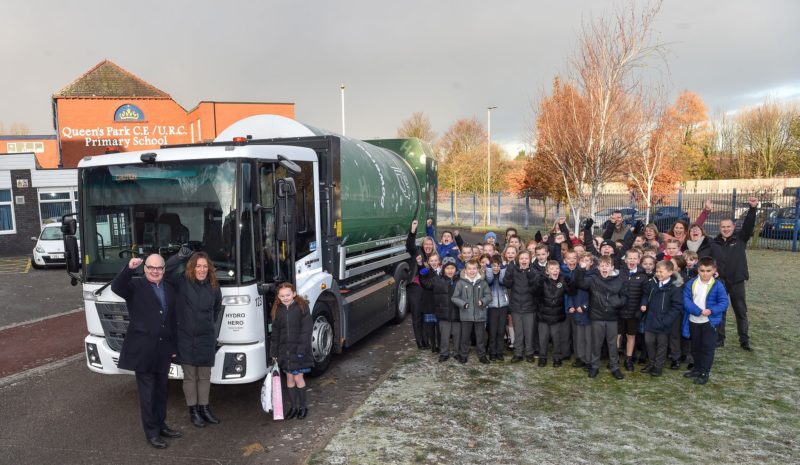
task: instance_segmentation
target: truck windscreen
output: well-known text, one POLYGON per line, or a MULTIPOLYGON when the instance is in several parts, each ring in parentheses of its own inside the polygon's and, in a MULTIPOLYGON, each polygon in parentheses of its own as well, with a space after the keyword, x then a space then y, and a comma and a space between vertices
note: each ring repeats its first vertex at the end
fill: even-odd
POLYGON ((236 252, 236 204, 236 161, 212 160, 211 161, 171 162, 148 165, 118 165, 87 168, 81 171, 82 199, 83 256, 88 279, 111 279, 134 256, 145 256, 152 253, 161 253, 166 258, 185 245, 194 250, 208 253, 216 267, 218 280, 223 284, 237 281, 236 252))

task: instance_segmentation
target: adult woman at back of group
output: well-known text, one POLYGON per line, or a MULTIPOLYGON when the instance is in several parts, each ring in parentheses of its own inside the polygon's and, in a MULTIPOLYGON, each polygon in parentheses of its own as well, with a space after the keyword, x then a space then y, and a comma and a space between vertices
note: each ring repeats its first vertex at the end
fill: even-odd
POLYGON ((424 238, 421 246, 416 246, 416 234, 418 225, 418 221, 414 219, 411 223, 406 242, 406 249, 411 257, 410 263, 409 277, 414 277, 407 289, 407 295, 408 303, 412 318, 412 326, 415 338, 418 348, 431 348, 425 340, 423 332, 423 325, 424 311, 426 308, 433 309, 433 302, 422 301, 424 293, 420 284, 417 269, 422 264, 427 262, 429 255, 435 252, 435 241, 429 237, 424 238))
POLYGON ((680 220, 676 221, 671 227, 668 232, 662 234, 662 249, 667 240, 674 239, 680 242, 682 251, 689 250, 687 243, 687 241, 690 237, 691 229, 697 227, 701 230, 713 207, 713 203, 710 199, 706 199, 704 203, 704 208, 691 226, 686 221, 680 220))
POLYGON ((216 346, 223 314, 222 298, 213 264, 206 253, 202 252, 191 253, 190 249, 183 247, 181 251, 166 262, 166 278, 176 289, 177 346, 178 350, 177 360, 181 363, 183 374, 183 389, 192 424, 197 427, 203 427, 208 423, 217 424, 221 421, 214 416, 209 407, 210 385, 210 374, 215 360, 216 346), (174 276, 174 271, 188 257, 185 273, 174 276))

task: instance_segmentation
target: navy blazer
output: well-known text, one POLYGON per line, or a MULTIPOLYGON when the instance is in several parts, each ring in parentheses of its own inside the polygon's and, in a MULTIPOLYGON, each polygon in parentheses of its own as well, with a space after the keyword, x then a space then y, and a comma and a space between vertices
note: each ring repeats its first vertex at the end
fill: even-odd
POLYGON ((118 366, 121 369, 139 372, 162 373, 168 372, 172 356, 176 351, 176 329, 175 294, 173 286, 163 280, 160 285, 164 286, 167 308, 163 310, 157 295, 146 278, 133 278, 133 271, 126 266, 114 279, 110 289, 125 300, 129 315, 129 323, 121 351, 118 366))

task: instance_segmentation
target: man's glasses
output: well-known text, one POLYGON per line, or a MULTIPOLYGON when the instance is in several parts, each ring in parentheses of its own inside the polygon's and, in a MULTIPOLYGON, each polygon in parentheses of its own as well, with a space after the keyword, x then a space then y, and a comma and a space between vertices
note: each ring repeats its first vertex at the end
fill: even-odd
POLYGON ((166 267, 160 266, 151 266, 145 265, 145 267, 148 271, 157 272, 163 272, 165 268, 166 267))

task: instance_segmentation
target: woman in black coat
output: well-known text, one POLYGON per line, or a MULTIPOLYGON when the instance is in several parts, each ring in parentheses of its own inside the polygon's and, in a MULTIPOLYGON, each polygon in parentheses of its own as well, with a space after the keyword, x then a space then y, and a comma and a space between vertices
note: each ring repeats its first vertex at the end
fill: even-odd
POLYGON ((181 364, 183 372, 183 388, 192 424, 197 427, 204 427, 206 423, 217 424, 221 421, 209 409, 210 379, 211 369, 214 365, 218 339, 223 313, 222 298, 213 263, 205 252, 191 253, 184 273, 174 276, 173 272, 191 252, 188 248, 183 248, 178 254, 170 258, 166 264, 166 275, 171 277, 166 279, 176 288, 177 352, 177 359, 181 364))
POLYGON ((287 375, 287 391, 290 402, 290 409, 284 419, 298 418, 303 419, 307 414, 304 374, 310 372, 314 365, 311 344, 312 320, 308 304, 303 298, 298 296, 294 287, 291 283, 285 282, 278 285, 276 298, 272 307, 272 332, 270 338, 270 353, 279 366, 287 375))

